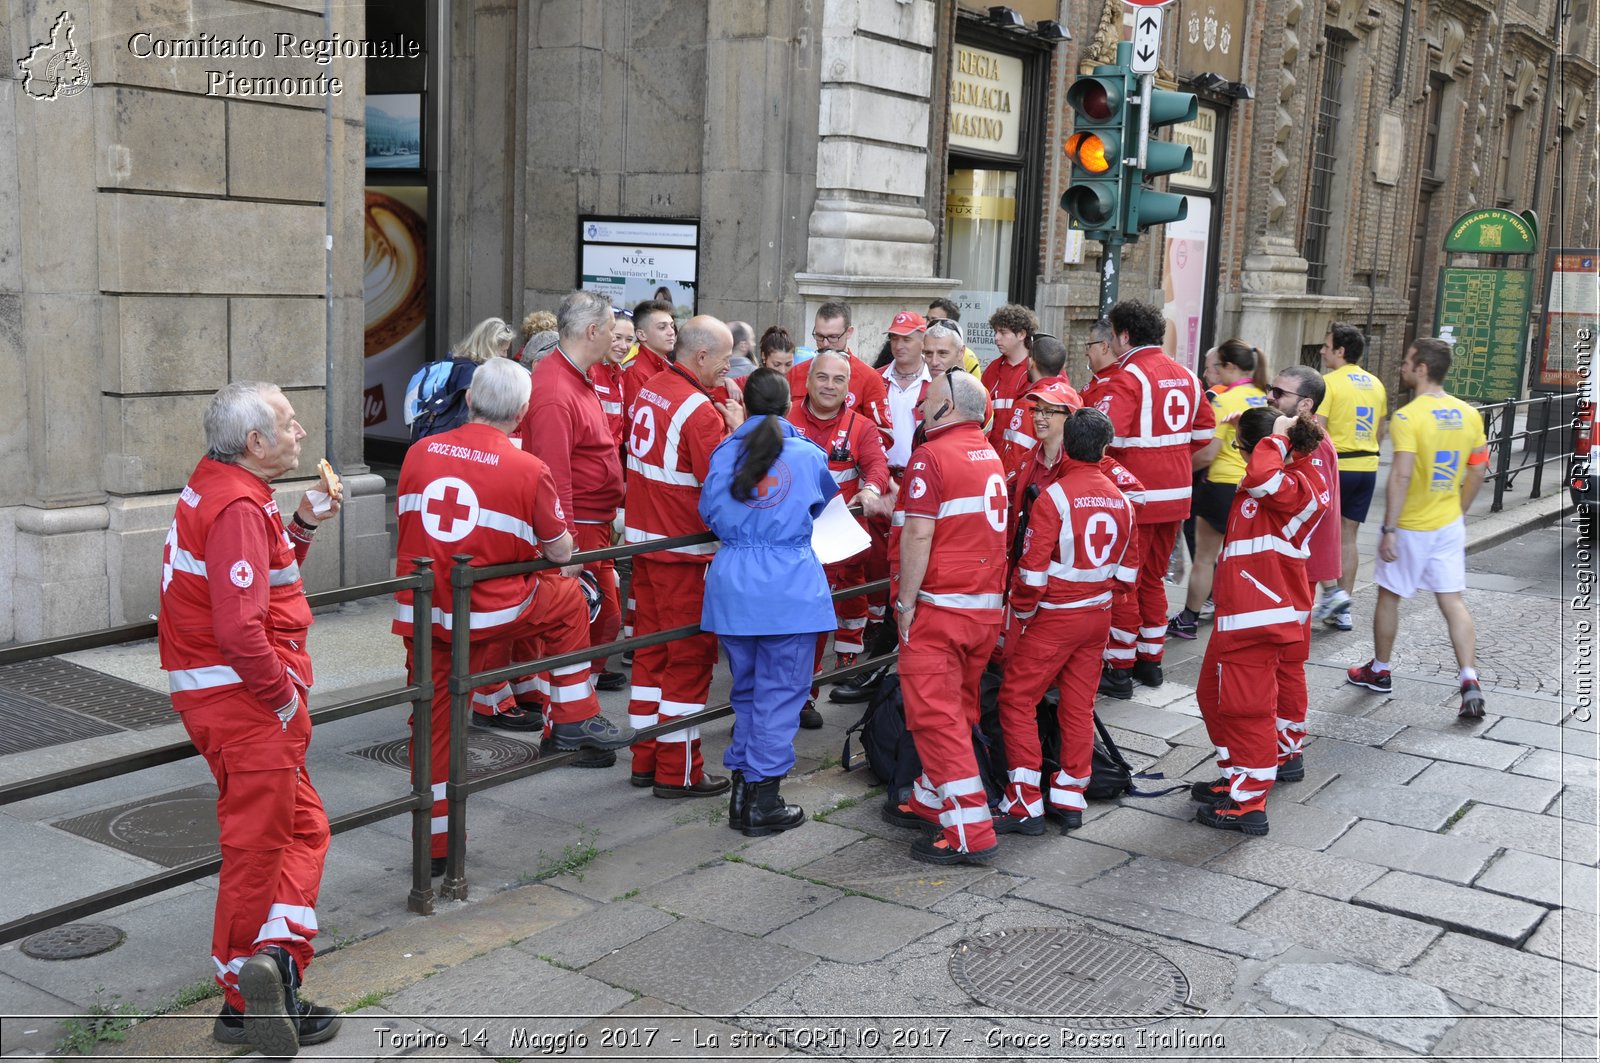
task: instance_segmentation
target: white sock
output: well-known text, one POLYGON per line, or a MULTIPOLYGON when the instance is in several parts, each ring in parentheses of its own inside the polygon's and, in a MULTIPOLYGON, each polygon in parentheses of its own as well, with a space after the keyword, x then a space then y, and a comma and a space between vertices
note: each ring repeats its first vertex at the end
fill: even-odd
POLYGON ((1371 668, 1374 673, 1388 673, 1390 670, 1390 663, 1386 661, 1380 661, 1374 658, 1371 663, 1371 668))
POLYGON ((1478 677, 1477 673, 1474 667, 1468 667, 1460 668, 1459 678, 1460 682, 1477 681, 1478 677))

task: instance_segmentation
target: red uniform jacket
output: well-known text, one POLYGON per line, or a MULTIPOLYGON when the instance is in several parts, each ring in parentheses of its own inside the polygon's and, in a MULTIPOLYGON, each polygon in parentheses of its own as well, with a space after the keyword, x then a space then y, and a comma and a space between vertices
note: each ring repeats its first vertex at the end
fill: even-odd
POLYGON ((1336 448, 1331 439, 1325 435, 1318 448, 1306 459, 1321 477, 1327 487, 1330 497, 1326 507, 1329 516, 1319 521, 1307 544, 1309 552, 1306 562, 1307 578, 1311 581, 1332 581, 1340 578, 1342 567, 1340 519, 1335 515, 1341 513, 1336 448))
MULTIPOLYGON (((622 410, 625 421, 631 422, 634 404, 639 390, 654 376, 667 370, 673 363, 640 343, 634 358, 624 365, 622 410)), ((624 443, 626 442, 627 428, 624 427, 624 443)))
POLYGON ((895 601, 898 597, 899 539, 907 516, 933 518, 936 522, 927 568, 917 600, 962 612, 977 622, 999 624, 1003 603, 1008 502, 1003 471, 997 455, 976 423, 959 421, 928 431, 926 442, 912 454, 893 518, 889 545, 895 601))
POLYGON ((1286 459, 1290 454, 1286 438, 1274 434, 1256 445, 1233 502, 1213 588, 1215 615, 1212 645, 1220 651, 1233 647, 1265 643, 1293 643, 1305 640, 1304 624, 1312 604, 1312 593, 1305 574, 1306 542, 1329 506, 1329 490, 1307 458, 1286 459))
MULTIPOLYGON (((701 384, 675 365, 647 380, 637 393, 630 421, 628 440, 629 489, 625 520, 625 542, 646 542, 707 531, 698 511, 701 486, 709 469, 710 455, 726 436, 726 422, 701 384)), ((637 555, 655 561, 708 564, 717 547, 714 542, 637 555)))
MULTIPOLYGON (((1026 455, 1017 475, 1010 482, 1012 527, 1019 529, 1029 523, 1030 510, 1035 501, 1059 476, 1065 469, 1069 460, 1063 451, 1054 466, 1043 466, 1037 447, 1026 455), (1028 499, 1028 488, 1038 487, 1033 499, 1028 499)), ((1130 532, 1124 553, 1128 556, 1137 556, 1136 548, 1138 543, 1137 515, 1143 503, 1143 484, 1124 467, 1110 456, 1104 456, 1098 464, 1100 471, 1133 505, 1134 525, 1130 532)), ((1020 544, 1013 542, 1013 556, 1017 554, 1020 544)))
POLYGON ((1137 521, 1156 524, 1181 521, 1190 514, 1193 472, 1190 453, 1204 447, 1214 435, 1215 415, 1195 375, 1154 345, 1129 350, 1117 366, 1097 374, 1083 394, 1083 402, 1109 415, 1115 435, 1107 453, 1123 463, 1145 486, 1145 500, 1137 521))
POLYGON ((297 563, 304 558, 308 544, 292 541, 286 534, 269 484, 243 468, 203 457, 184 488, 164 548, 158 624, 160 666, 168 672, 173 705, 177 711, 224 702, 247 690, 269 711, 279 710, 312 684, 313 675, 305 638, 312 621, 297 563))
POLYGON ((1137 581, 1137 571, 1121 564, 1134 530, 1133 504, 1097 465, 1063 457, 1061 471, 1033 505, 1018 565, 1011 584, 1011 609, 1016 618, 1028 621, 1038 609, 1074 609, 1109 606, 1116 581, 1130 587, 1137 581))
POLYGON ((872 485, 883 495, 887 495, 889 478, 887 459, 878 429, 867 417, 849 408, 842 409, 831 419, 819 419, 812 414, 807 398, 802 397, 792 404, 788 420, 827 454, 829 470, 846 504, 852 502, 864 482, 872 485))
POLYGON ((625 418, 623 399, 623 384, 626 372, 626 368, 607 359, 591 366, 588 375, 598 397, 608 426, 612 433, 615 447, 620 447, 623 441, 625 418))
MULTIPOLYGON (((448 640, 461 619, 453 617, 449 580, 455 554, 471 554, 477 567, 533 560, 540 556, 540 544, 558 539, 567 531, 567 519, 550 472, 540 459, 519 449, 506 434, 488 424, 472 423, 418 442, 409 449, 402 465, 398 488, 398 541, 396 575, 402 577, 414 570, 413 557, 431 557, 435 579, 433 610, 434 637, 448 640)), ((468 626, 472 639, 497 637, 524 613, 537 593, 538 575, 530 574, 495 578, 473 585, 468 626)), ((410 638, 414 623, 412 591, 398 591, 393 632, 410 638)))
MULTIPOLYGON (((997 448, 1009 482, 1013 481, 1025 460, 1037 444, 1032 413, 1032 403, 1020 398, 1012 406, 1009 416, 996 415, 995 422, 997 426, 1003 421, 1005 426, 1000 433, 1001 438, 997 448)), ((1076 409, 1082 405, 1081 400, 1063 375, 1030 383, 1024 390, 1024 394, 1040 387, 1055 383, 1066 385, 1070 393, 1069 408, 1076 409)))
POLYGON ((998 453, 1001 449, 1005 432, 1012 424, 1013 411, 1020 406, 1020 398, 1031 388, 1028 372, 1030 362, 1027 357, 1015 365, 1009 364, 1004 357, 998 357, 983 368, 982 382, 991 400, 993 417, 987 428, 989 438, 998 453))
POLYGON ((558 347, 533 369, 530 406, 516 433, 524 451, 542 460, 554 480, 569 531, 575 529, 575 521, 610 524, 623 498, 623 481, 619 455, 593 383, 558 347))
MULTIPOLYGON (((847 352, 850 368, 849 391, 845 401, 846 407, 857 411, 868 417, 879 430, 881 445, 886 448, 893 444, 892 419, 887 400, 886 386, 880 373, 852 352, 847 352)), ((788 377, 791 395, 802 396, 807 392, 808 362, 791 366, 788 377)))

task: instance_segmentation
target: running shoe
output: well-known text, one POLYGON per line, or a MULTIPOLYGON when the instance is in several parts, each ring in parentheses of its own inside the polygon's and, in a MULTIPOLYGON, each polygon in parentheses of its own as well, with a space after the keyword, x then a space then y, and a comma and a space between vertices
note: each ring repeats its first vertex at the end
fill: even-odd
POLYGON ((1369 660, 1367 664, 1347 669, 1347 679, 1349 683, 1366 688, 1375 692, 1386 694, 1392 693, 1392 677, 1389 671, 1380 672, 1374 671, 1369 660))

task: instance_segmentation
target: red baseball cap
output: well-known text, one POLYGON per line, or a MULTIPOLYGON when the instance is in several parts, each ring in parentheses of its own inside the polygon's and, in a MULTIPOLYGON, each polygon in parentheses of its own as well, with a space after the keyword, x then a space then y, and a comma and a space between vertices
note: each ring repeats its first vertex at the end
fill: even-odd
POLYGON ((1041 401, 1073 410, 1081 408, 1081 400, 1069 385, 1059 379, 1045 383, 1041 383, 1025 394, 1024 399, 1041 401))
POLYGON ((911 311, 903 311, 896 314, 887 332, 891 335, 898 335, 902 336, 925 331, 927 324, 922 315, 911 311))

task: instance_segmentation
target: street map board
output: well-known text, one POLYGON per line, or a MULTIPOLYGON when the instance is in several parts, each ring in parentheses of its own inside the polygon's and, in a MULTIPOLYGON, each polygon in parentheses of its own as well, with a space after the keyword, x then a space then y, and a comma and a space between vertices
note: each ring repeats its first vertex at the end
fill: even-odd
POLYGON ((1435 318, 1437 333, 1444 336, 1451 329, 1456 339, 1454 361, 1446 385, 1451 394, 1469 401, 1491 402, 1520 397, 1524 367, 1531 288, 1529 271, 1518 269, 1443 267, 1440 272, 1435 318))

